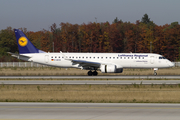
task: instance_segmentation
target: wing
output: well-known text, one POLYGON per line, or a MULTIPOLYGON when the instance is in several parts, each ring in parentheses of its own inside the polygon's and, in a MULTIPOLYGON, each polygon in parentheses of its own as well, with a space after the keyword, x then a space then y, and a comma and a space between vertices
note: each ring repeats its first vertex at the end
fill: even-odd
POLYGON ((101 65, 101 63, 97 62, 88 61, 84 60, 80 60, 68 59, 67 58, 62 52, 61 50, 60 52, 65 59, 66 60, 68 60, 72 62, 74 64, 72 65, 79 64, 79 66, 82 66, 84 68, 88 68, 92 67, 95 68, 99 68, 101 65))
MULTIPOLYGON (((98 62, 86 61, 85 60, 73 60, 73 59, 68 59, 69 60, 74 64, 79 64, 80 66, 84 67, 84 68, 93 67, 93 68, 99 68, 101 66, 101 63, 98 62)), ((67 59, 66 59, 67 60, 67 59)))

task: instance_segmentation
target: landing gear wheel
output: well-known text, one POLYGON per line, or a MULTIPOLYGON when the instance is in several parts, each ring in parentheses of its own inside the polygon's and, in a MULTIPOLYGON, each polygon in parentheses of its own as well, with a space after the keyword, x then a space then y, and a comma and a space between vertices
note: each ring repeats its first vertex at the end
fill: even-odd
POLYGON ((88 71, 88 76, 92 76, 93 74, 93 72, 92 71, 88 71))
POLYGON ((158 75, 157 74, 155 70, 154 72, 154 76, 158 75))
POLYGON ((157 72, 158 68, 154 68, 154 76, 156 76, 157 75, 156 70, 157 72))
POLYGON ((99 72, 95 71, 91 73, 95 76, 99 75, 98 74, 98 73, 99 72))

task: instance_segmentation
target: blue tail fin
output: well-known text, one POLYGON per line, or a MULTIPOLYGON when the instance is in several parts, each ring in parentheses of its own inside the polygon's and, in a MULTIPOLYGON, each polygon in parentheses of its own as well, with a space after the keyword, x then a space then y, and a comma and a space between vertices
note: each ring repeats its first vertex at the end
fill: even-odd
POLYGON ((19 50, 19 54, 35 53, 41 53, 45 51, 42 51, 36 48, 25 35, 22 31, 18 29, 14 29, 14 30, 16 37, 17 42, 19 50))

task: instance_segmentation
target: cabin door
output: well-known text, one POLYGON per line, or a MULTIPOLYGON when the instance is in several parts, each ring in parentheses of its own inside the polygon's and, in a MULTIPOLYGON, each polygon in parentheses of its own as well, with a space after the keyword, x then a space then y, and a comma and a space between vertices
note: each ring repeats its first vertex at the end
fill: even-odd
POLYGON ((45 55, 45 63, 48 63, 49 61, 49 55, 45 55))
POLYGON ((154 64, 154 56, 150 56, 150 63, 153 64, 154 64))

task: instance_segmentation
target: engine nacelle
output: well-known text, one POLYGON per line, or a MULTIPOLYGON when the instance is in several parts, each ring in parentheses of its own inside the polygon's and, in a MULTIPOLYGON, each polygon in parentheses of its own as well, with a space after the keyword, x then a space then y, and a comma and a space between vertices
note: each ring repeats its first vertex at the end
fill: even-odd
POLYGON ((117 68, 117 66, 115 65, 101 65, 100 69, 102 73, 122 73, 123 72, 123 68, 117 68))

